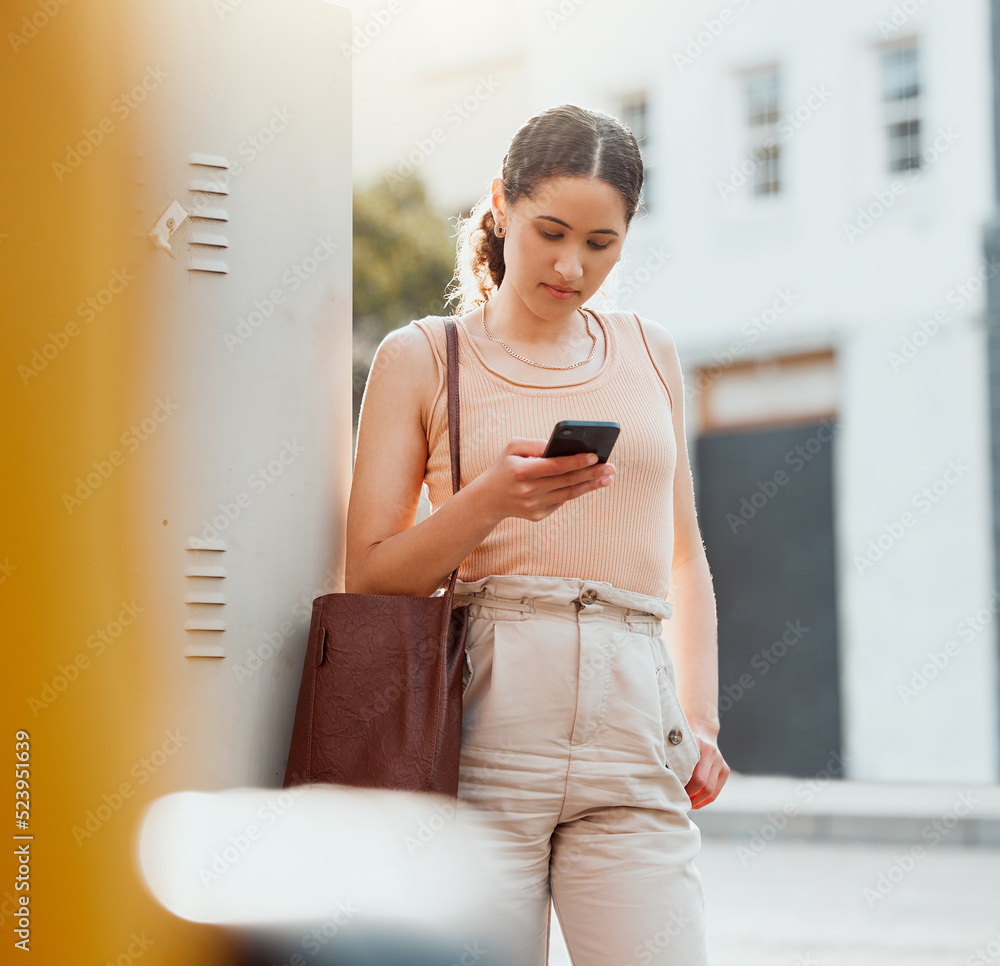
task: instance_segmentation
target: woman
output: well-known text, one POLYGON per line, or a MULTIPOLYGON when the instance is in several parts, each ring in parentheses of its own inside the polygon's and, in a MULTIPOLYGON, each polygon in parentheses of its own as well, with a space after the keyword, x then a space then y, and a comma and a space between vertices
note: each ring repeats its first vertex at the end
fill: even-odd
POLYGON ((718 748, 716 610, 711 578, 696 518, 692 478, 685 444, 681 369, 671 336, 663 326, 628 313, 598 313, 583 308, 616 263, 641 197, 643 166, 634 135, 609 115, 566 105, 541 112, 516 131, 492 188, 463 224, 457 271, 462 489, 452 495, 447 429, 445 319, 424 318, 385 336, 373 361, 362 405, 347 531, 347 592, 430 595, 459 567, 454 604, 470 605, 459 800, 485 810, 505 845, 516 893, 533 914, 531 962, 546 962, 551 895, 575 966, 618 966, 625 963, 704 964, 705 960, 703 883, 693 862, 702 840, 686 812, 715 800, 730 771, 718 748), (551 429, 561 419, 614 420, 622 425, 610 462, 598 465, 590 454, 542 458, 551 429), (421 486, 426 481, 434 512, 414 526, 421 486), (676 605, 669 650, 662 630, 676 605))

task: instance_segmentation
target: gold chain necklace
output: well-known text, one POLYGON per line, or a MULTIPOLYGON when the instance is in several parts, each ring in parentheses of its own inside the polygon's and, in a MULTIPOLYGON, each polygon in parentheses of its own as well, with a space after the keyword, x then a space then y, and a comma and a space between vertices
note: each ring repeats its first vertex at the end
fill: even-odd
POLYGON ((516 353, 502 341, 492 336, 487 325, 485 315, 485 300, 482 309, 482 322, 487 335, 492 341, 497 342, 512 356, 531 365, 542 368, 557 370, 567 370, 581 366, 589 362, 592 358, 596 349, 597 339, 589 327, 589 316, 581 309, 576 310, 584 316, 587 334, 592 338, 593 343, 586 359, 568 366, 551 366, 534 362, 516 353))

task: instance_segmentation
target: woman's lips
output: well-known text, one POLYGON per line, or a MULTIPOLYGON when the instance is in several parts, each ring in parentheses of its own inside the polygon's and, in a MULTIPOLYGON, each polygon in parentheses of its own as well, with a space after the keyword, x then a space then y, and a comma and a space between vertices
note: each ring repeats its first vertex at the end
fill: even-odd
POLYGON ((565 300, 573 297, 578 294, 575 290, 563 290, 552 286, 542 282, 543 287, 547 290, 549 294, 558 299, 565 300))

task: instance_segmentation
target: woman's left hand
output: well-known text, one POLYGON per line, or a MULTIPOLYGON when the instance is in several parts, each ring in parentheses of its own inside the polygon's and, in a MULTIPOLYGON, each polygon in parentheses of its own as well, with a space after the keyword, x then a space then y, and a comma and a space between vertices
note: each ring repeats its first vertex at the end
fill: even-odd
POLYGON ((695 732, 694 736, 697 740, 700 752, 700 758, 685 789, 691 800, 693 809, 701 808, 715 800, 725 783, 730 773, 730 767, 725 761, 714 739, 695 732))

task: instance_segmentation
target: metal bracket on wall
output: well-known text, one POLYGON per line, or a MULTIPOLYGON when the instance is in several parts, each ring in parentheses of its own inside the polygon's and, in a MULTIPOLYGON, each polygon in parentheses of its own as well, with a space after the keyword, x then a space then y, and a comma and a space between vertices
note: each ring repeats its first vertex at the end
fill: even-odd
POLYGON ((173 232, 188 218, 188 211, 175 199, 162 214, 148 234, 155 244, 168 253, 171 257, 176 259, 176 253, 172 250, 169 239, 173 232))

